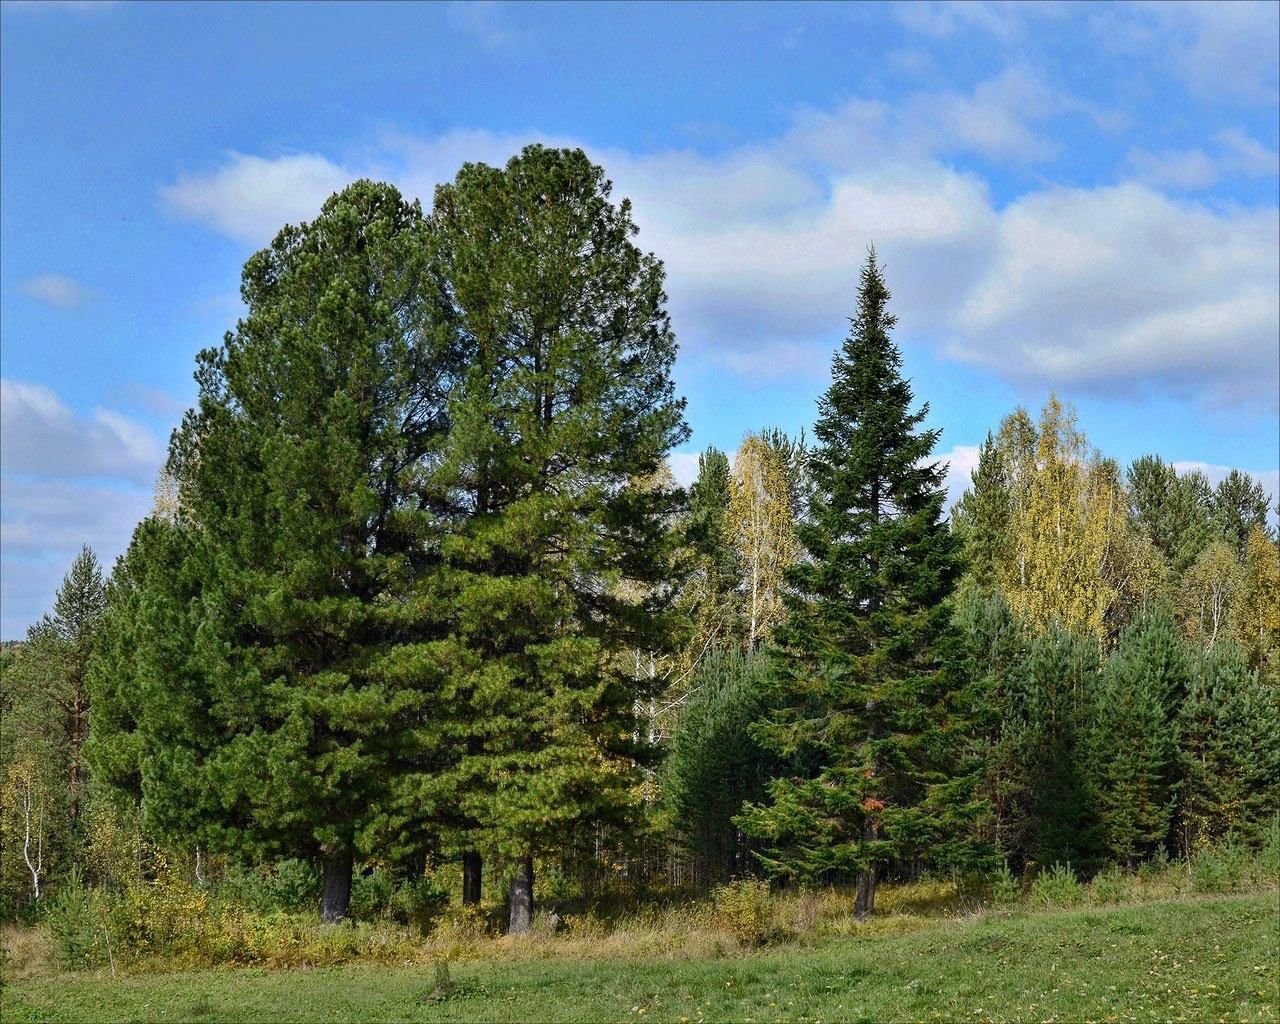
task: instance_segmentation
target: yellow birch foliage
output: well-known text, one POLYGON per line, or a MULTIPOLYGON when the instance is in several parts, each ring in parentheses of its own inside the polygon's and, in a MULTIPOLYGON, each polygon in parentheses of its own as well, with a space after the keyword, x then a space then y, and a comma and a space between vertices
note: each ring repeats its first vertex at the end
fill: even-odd
POLYGON ((1261 527, 1255 525, 1249 536, 1243 558, 1241 591, 1235 618, 1235 631, 1252 664, 1280 674, 1280 546, 1268 538, 1261 527))
POLYGON ((795 526, 785 465, 779 451, 757 434, 747 434, 734 459, 728 515, 729 529, 740 558, 744 585, 743 608, 749 650, 768 639, 783 614, 782 595, 783 572, 799 558, 800 549, 794 533, 795 526))
POLYGON ((1245 588, 1244 574, 1233 545, 1224 540, 1218 540, 1207 546, 1187 572, 1183 580, 1178 602, 1180 615, 1189 636, 1206 649, 1211 649, 1220 639, 1237 637, 1235 628, 1239 619, 1239 604, 1245 588))
POLYGON ((1089 452, 1084 436, 1077 430, 1074 411, 1051 395, 1043 410, 1037 434, 1033 468, 1029 466, 1023 501, 1016 511, 1013 530, 1013 557, 1002 581, 1011 607, 1038 633, 1056 622, 1071 631, 1103 637, 1106 633, 1108 617, 1119 593, 1109 576, 1115 569, 1117 538, 1127 526, 1114 469, 1089 452))

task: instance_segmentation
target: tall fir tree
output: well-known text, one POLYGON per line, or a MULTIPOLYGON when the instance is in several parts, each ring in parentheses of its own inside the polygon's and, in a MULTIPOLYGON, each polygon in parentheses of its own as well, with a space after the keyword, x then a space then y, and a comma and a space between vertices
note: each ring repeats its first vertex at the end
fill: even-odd
POLYGON ((533 910, 533 858, 562 845, 582 826, 625 816, 637 803, 637 706, 654 682, 636 669, 634 651, 661 651, 673 631, 671 603, 682 491, 652 483, 665 455, 688 435, 670 374, 677 347, 665 308, 663 264, 637 247, 630 203, 611 201, 611 184, 581 151, 529 146, 501 168, 470 163, 436 193, 432 221, 441 242, 433 266, 467 359, 467 372, 450 399, 451 431, 436 478, 455 503, 439 566, 431 575, 443 633, 435 654, 449 669, 450 732, 464 747, 464 758, 430 792, 456 803, 457 819, 449 842, 457 852, 487 853, 516 866, 511 895, 510 930, 527 931, 533 910))
POLYGON ((889 334, 896 320, 887 310, 889 295, 873 249, 862 270, 857 312, 850 333, 833 361, 833 381, 820 402, 815 445, 809 456, 810 508, 797 533, 807 555, 788 571, 787 617, 776 631, 776 666, 766 696, 772 712, 756 727, 759 740, 793 767, 770 783, 767 801, 748 806, 739 820, 744 830, 767 844, 762 863, 776 875, 812 879, 857 876, 857 916, 872 912, 877 875, 894 862, 957 860, 970 851, 966 839, 981 808, 973 796, 977 776, 956 776, 950 752, 960 746, 969 726, 957 710, 956 680, 948 670, 950 595, 960 571, 958 543, 941 520, 943 467, 930 460, 939 432, 922 429, 928 406, 912 411, 914 397, 889 334))

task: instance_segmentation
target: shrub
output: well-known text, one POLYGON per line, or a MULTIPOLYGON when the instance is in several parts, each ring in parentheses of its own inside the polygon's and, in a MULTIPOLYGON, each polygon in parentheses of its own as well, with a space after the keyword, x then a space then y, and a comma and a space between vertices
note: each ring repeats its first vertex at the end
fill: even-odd
POLYGON ((752 946, 762 944, 770 935, 774 900, 766 881, 755 879, 743 879, 730 882, 714 889, 711 895, 713 912, 717 923, 744 945, 752 946))
POLYGON ((1069 864, 1055 864, 1049 869, 1038 874, 1033 881, 1030 890, 1030 898, 1033 904, 1044 908, 1070 906, 1080 903, 1084 895, 1084 889, 1069 864))
POLYGON ((1129 894, 1130 886, 1128 880, 1117 865, 1111 865, 1094 877, 1090 884, 1093 901, 1100 904, 1110 904, 1122 902, 1129 894))
POLYGON ((991 881, 991 900, 994 906, 1004 908, 1010 908, 1018 902, 1022 894, 1021 880, 1010 869, 1006 861, 993 874, 991 881))
POLYGON ((449 893, 431 876, 424 876, 415 880, 404 882, 394 889, 388 902, 388 913, 394 920, 416 927, 421 935, 425 935, 430 931, 434 922, 449 905, 449 893))
POLYGON ((1192 857, 1191 872, 1192 887, 1195 892, 1210 893, 1224 893, 1238 891, 1246 887, 1252 879, 1252 859, 1246 847, 1230 837, 1219 844, 1202 848, 1192 857))

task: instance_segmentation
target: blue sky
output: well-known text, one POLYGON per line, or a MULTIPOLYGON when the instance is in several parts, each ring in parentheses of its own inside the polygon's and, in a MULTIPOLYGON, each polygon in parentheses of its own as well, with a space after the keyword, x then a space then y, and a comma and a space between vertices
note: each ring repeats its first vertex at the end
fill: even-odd
POLYGON ((0 635, 17 638, 44 609, 81 541, 112 560, 147 507, 168 434, 193 396, 193 354, 235 323, 239 267, 283 222, 311 217, 327 194, 357 176, 381 176, 424 198, 465 160, 502 161, 530 140, 584 146, 635 203, 641 243, 665 259, 693 440, 672 462, 680 475, 707 443, 732 450, 748 428, 807 426, 852 305, 857 266, 873 240, 887 268, 907 370, 931 408, 958 493, 984 433, 1018 403, 1039 407, 1051 387, 1076 404, 1090 441, 1123 462, 1147 451, 1218 474, 1239 466, 1280 492, 1280 313, 1277 4, 647 5, 2 3, 0 363, 4 384, 0 461, 0 635))

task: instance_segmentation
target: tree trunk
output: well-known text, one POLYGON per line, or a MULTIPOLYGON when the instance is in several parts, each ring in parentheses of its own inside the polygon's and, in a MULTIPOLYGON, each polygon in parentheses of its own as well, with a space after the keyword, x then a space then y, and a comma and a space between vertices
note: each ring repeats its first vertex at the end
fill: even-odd
POLYGON ((323 864, 323 891, 321 913, 321 918, 324 923, 335 923, 345 918, 348 912, 351 892, 353 865, 353 852, 349 849, 332 851, 325 854, 323 864))
POLYGON ((477 905, 481 901, 482 883, 482 857, 478 852, 468 851, 463 854, 463 877, 462 900, 464 906, 477 905))
POLYGON ((534 868, 532 855, 528 855, 520 863, 512 880, 510 894, 510 910, 509 935, 524 935, 530 931, 533 913, 534 868))
POLYGON ((855 908, 854 912, 855 920, 862 921, 873 912, 876 886, 876 874, 874 866, 859 873, 857 880, 855 908))

